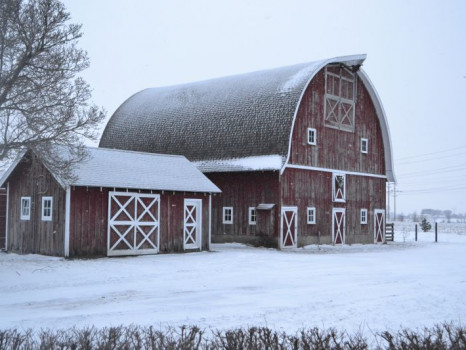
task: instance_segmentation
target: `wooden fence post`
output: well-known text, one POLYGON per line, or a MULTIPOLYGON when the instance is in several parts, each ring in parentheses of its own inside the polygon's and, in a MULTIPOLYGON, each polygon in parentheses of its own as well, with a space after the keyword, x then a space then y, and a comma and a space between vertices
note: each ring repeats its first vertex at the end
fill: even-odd
POLYGON ((415 240, 417 243, 418 235, 418 227, 416 223, 415 225, 415 240))
POLYGON ((435 222, 435 241, 437 244, 438 240, 438 224, 439 223, 435 222))

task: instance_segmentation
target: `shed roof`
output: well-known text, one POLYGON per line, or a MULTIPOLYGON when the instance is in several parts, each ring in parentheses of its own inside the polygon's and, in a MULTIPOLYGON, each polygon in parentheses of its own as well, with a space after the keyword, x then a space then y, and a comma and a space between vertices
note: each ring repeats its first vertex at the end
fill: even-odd
MULTIPOLYGON (((77 186, 106 187, 158 190, 215 193, 221 192, 200 170, 183 156, 166 155, 90 147, 86 159, 76 165, 72 170, 72 180, 67 180, 52 172, 58 182, 64 187, 68 185, 77 186)), ((24 152, 10 167, 0 180, 1 186, 5 183, 11 173, 24 156, 24 152)))
MULTIPOLYGON (((349 66, 361 66, 367 55, 354 55, 328 59, 307 63, 182 85, 148 89, 138 92, 123 103, 112 116, 105 129, 100 142, 100 147, 169 154, 182 154, 199 165, 203 171, 225 171, 225 160, 232 164, 231 160, 255 157, 272 156, 280 157, 282 162, 278 167, 279 171, 286 164, 290 148, 290 139, 293 125, 300 102, 305 90, 317 72, 327 65, 334 63, 342 63, 349 66)), ((392 174, 390 141, 385 115, 378 115, 383 130, 386 160, 387 177, 392 174)), ((243 164, 239 161, 239 167, 229 166, 227 171, 238 171, 243 164)), ((379 98, 375 91, 370 97, 379 98)), ((368 89, 374 89, 369 81, 368 89)), ((376 106, 381 102, 373 101, 376 106)), ((365 84, 369 79, 362 79, 365 84)))

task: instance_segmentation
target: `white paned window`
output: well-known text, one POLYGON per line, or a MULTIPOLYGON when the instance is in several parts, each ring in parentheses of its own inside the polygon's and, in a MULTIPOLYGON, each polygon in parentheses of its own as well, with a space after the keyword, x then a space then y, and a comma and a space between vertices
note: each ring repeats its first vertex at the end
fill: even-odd
POLYGON ((29 197, 21 197, 20 219, 23 220, 30 220, 31 202, 31 198, 29 197))
POLYGON ((361 138, 361 152, 367 154, 368 152, 368 139, 364 138, 361 138))
POLYGON ((327 66, 325 72, 324 122, 324 126, 351 132, 354 132, 355 108, 356 82, 354 73, 345 67, 337 66, 327 66))
POLYGON ((312 128, 308 128, 307 131, 308 141, 307 139, 308 144, 312 145, 316 145, 317 139, 316 141, 317 133, 316 129, 312 128))
POLYGON ((308 207, 307 210, 307 224, 315 224, 316 222, 316 211, 315 207, 308 207))
POLYGON ((232 224, 233 222, 233 207, 223 207, 223 224, 232 224))
POLYGON ((333 176, 332 186, 333 194, 333 201, 336 202, 345 202, 346 198, 346 179, 345 174, 334 173, 333 176))
POLYGON ((249 207, 249 216, 248 214, 249 220, 249 225, 256 225, 257 221, 257 215, 256 208, 254 207, 249 207))
POLYGON ((361 209, 360 216, 361 220, 361 224, 367 224, 367 209, 361 209))
POLYGON ((42 197, 42 221, 51 221, 52 219, 53 199, 53 197, 42 197))

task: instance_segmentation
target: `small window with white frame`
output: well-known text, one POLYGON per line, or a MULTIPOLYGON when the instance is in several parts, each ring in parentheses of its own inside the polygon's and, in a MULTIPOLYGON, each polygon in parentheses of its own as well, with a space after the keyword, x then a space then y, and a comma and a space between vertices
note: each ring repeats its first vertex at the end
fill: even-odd
POLYGON ((31 202, 31 198, 29 197, 21 197, 20 219, 23 220, 30 220, 31 202))
POLYGON ((316 211, 315 207, 308 207, 307 210, 307 224, 315 224, 316 222, 316 211))
POLYGON ((249 207, 249 225, 256 225, 257 221, 257 215, 256 208, 254 207, 249 207))
POLYGON ((316 129, 312 128, 308 128, 307 131, 307 139, 308 137, 307 143, 310 145, 316 145, 317 143, 317 133, 316 129))
POLYGON ((361 138, 361 153, 367 154, 368 152, 368 139, 366 138, 361 138))
POLYGON ((361 225, 362 224, 367 224, 368 220, 367 213, 367 209, 361 209, 360 216, 361 225))
POLYGON ((53 199, 53 197, 42 197, 42 221, 51 221, 52 219, 53 199))
POLYGON ((333 201, 336 202, 345 202, 346 200, 346 178, 345 174, 338 173, 334 173, 333 176, 332 186, 333 194, 333 201))
POLYGON ((232 224, 233 222, 233 207, 223 207, 223 224, 232 224))

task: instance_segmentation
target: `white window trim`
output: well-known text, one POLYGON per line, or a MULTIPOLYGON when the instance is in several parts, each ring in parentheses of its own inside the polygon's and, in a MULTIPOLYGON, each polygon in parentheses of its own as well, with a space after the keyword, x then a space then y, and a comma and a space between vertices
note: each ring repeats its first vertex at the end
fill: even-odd
POLYGON ((31 206, 31 197, 21 197, 20 212, 20 220, 30 220, 31 206), (23 211, 24 207, 23 205, 23 201, 27 201, 29 205, 28 206, 28 211, 27 215, 23 215, 23 211))
POLYGON ((316 208, 314 207, 308 207, 307 210, 307 224, 316 224, 316 208), (312 212, 313 213, 312 218, 312 220, 310 220, 310 212, 312 212))
POLYGON ((361 138, 361 153, 366 154, 368 153, 368 139, 366 138, 361 138))
POLYGON ((46 196, 42 197, 42 198, 41 217, 42 221, 52 221, 53 207, 53 197, 49 196, 46 196), (44 211, 45 207, 44 205, 46 201, 47 201, 50 200, 50 216, 48 216, 44 215, 44 211))
POLYGON ((255 207, 249 207, 248 213, 248 217, 249 225, 256 225, 257 221, 257 212, 255 207), (255 218, 254 219, 254 220, 251 219, 255 218), (254 216, 253 214, 254 212, 254 216))
POLYGON ((360 216, 360 220, 361 224, 367 224, 368 222, 368 213, 367 209, 361 209, 360 216))
POLYGON ((332 180, 332 193, 333 201, 336 202, 346 202, 346 178, 345 174, 341 173, 333 173, 332 180), (336 194, 335 181, 336 176, 342 176, 343 178, 343 186, 342 197, 344 198, 336 198, 336 194))
POLYGON ((316 145, 317 143, 317 130, 314 128, 308 128, 307 131, 307 143, 310 145, 316 145), (310 140, 310 134, 313 133, 314 138, 313 136, 314 141, 312 143, 310 140))
POLYGON ((223 224, 232 224, 233 222, 233 207, 223 207, 223 215, 222 220, 223 224), (231 212, 230 220, 226 220, 225 215, 226 217, 226 211, 228 210, 232 211, 231 212))

